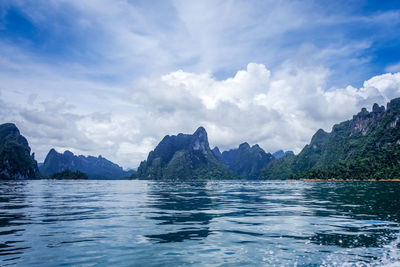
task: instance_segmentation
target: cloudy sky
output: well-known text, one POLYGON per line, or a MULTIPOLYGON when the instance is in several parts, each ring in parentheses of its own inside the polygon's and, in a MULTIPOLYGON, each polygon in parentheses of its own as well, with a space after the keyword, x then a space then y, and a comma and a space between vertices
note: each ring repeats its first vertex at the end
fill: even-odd
POLYGON ((39 162, 43 161, 49 149, 53 147, 60 151, 67 149, 82 155, 101 155, 127 168, 135 168, 166 134, 192 133, 200 124, 207 129, 211 146, 217 145, 223 150, 235 147, 243 142, 257 143, 267 151, 273 152, 279 149, 299 151, 308 142, 315 131, 320 128, 330 131, 333 124, 350 118, 363 107, 370 109, 373 103, 385 104, 391 98, 400 97, 400 1, 229 1, 67 0, 1 0, 0 5, 0 122, 14 122, 28 140, 39 162))

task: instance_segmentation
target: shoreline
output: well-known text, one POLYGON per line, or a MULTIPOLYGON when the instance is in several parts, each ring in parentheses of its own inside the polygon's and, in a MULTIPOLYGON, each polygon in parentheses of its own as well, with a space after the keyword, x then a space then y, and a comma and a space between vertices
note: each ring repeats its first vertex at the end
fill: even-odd
POLYGON ((381 181, 385 182, 389 181, 394 182, 392 181, 399 182, 400 182, 400 179, 287 179, 287 181, 358 181, 376 181, 380 182, 381 181))

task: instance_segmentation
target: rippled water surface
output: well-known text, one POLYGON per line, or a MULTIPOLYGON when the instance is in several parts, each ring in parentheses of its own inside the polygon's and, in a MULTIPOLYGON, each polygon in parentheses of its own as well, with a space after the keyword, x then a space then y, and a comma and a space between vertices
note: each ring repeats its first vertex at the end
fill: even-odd
POLYGON ((35 266, 101 266, 228 265, 253 266, 257 265, 300 266, 341 266, 400 265, 400 182, 244 182, 240 181, 202 182, 105 181, 24 181, 24 182, 0 182, 0 265, 35 266))

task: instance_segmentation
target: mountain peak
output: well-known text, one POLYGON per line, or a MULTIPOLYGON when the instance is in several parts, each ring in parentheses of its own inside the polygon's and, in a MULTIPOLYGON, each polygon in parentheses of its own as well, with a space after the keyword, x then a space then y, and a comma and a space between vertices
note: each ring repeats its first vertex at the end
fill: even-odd
POLYGON ((0 138, 4 138, 8 135, 16 136, 21 134, 20 133, 19 130, 14 123, 5 123, 0 125, 0 138))
POLYGON ((211 150, 214 156, 219 160, 221 160, 222 155, 218 147, 216 146, 211 150))
POLYGON ((204 127, 200 126, 193 134, 193 136, 195 136, 202 139, 207 139, 207 133, 204 127))
POLYGON ((65 150, 63 154, 64 157, 69 158, 71 159, 75 157, 74 153, 70 152, 72 151, 66 150, 65 150))
POLYGON ((200 126, 192 135, 188 134, 181 134, 165 137, 147 157, 147 161, 143 161, 140 165, 137 172, 136 177, 140 178, 163 179, 177 179, 200 178, 210 177, 213 178, 231 178, 233 174, 229 172, 227 168, 223 164, 219 162, 218 158, 210 149, 206 130, 200 126))
POLYGON ((14 130, 18 130, 18 129, 14 123, 5 123, 1 125, 1 128, 5 129, 14 130))
POLYGON ((380 122, 382 119, 385 113, 385 107, 383 106, 380 107, 379 105, 375 103, 372 108, 372 112, 368 112, 366 108, 362 108, 360 112, 356 115, 354 115, 352 120, 351 121, 351 129, 350 136, 354 135, 355 134, 360 133, 363 135, 365 135, 372 131, 380 122))
POLYGON ((192 136, 194 137, 193 144, 192 146, 193 150, 199 150, 204 154, 208 153, 207 152, 207 148, 209 147, 207 134, 206 130, 202 127, 199 127, 196 131, 192 136))
POLYGON ((375 113, 383 113, 385 111, 385 107, 384 106, 380 106, 376 103, 375 102, 372 108, 372 112, 375 113))
POLYGON ((319 129, 313 136, 311 140, 311 143, 309 144, 314 144, 323 142, 325 139, 329 134, 322 129, 319 129))
POLYGON ((250 150, 253 152, 260 151, 264 151, 265 152, 258 144, 254 144, 256 145, 251 146, 250 150))
POLYGON ((242 150, 247 149, 245 150, 250 149, 250 145, 246 142, 243 143, 239 145, 239 149, 240 149, 242 150))
POLYGON ((53 148, 51 148, 48 154, 58 154, 58 152, 53 148))

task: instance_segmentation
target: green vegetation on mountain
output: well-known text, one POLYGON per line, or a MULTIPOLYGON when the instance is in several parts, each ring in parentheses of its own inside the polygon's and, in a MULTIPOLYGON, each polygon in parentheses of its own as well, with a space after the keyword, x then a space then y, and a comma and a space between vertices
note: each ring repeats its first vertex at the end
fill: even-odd
POLYGON ((1 125, 0 126, 0 179, 32 179, 39 178, 40 176, 37 165, 37 163, 34 158, 34 154, 31 155, 31 150, 27 141, 20 133, 18 129, 14 124, 10 123, 6 123, 1 125))
POLYGON ((82 179, 87 180, 88 178, 88 177, 85 173, 78 171, 64 170, 64 171, 56 173, 55 173, 50 177, 53 179, 82 179))
POLYGON ((331 133, 327 133, 322 130, 318 130, 311 140, 310 144, 305 146, 301 152, 296 156, 286 156, 278 160, 274 161, 261 171, 260 175, 260 179, 282 179, 293 178, 326 179, 330 178, 341 179, 392 179, 400 176, 400 102, 400 97, 389 102, 386 109, 382 106, 374 105, 370 113, 364 108, 356 115, 352 119, 333 126, 331 133))
POLYGON ((267 166, 260 171, 259 179, 286 179, 290 177, 293 173, 292 167, 295 159, 295 156, 290 154, 282 158, 272 160, 267 166))
MULTIPOLYGON (((243 143, 236 149, 232 149, 228 151, 224 151, 220 157, 222 162, 232 171, 239 176, 243 178, 250 179, 257 179, 259 175, 261 169, 267 165, 274 157, 270 153, 266 153, 259 145, 255 145, 251 147, 248 143, 243 143)), ((217 152, 212 151, 217 155, 217 152)))
POLYGON ((133 175, 133 178, 146 179, 228 179, 237 178, 237 176, 227 169, 214 155, 209 146, 207 133, 203 127, 199 127, 193 135, 179 133, 177 136, 165 136, 155 149, 149 153, 147 160, 142 162, 139 167, 137 173, 133 175))
POLYGON ((290 178, 297 179, 362 179, 360 180, 367 179, 400 179, 400 149, 392 145, 385 147, 381 147, 368 152, 361 157, 357 157, 353 159, 343 160, 335 164, 330 165, 326 167, 312 169, 299 173, 295 174, 290 178))
MULTIPOLYGON (((165 136, 155 149, 149 153, 147 160, 141 163, 136 174, 130 177, 141 179, 232 179, 237 178, 258 179, 400 179, 400 97, 392 100, 387 104, 387 108, 374 104, 371 113, 364 108, 350 120, 334 125, 332 131, 328 133, 321 129, 316 132, 307 146, 297 155, 290 152, 277 151, 274 156, 264 151, 257 145, 251 147, 246 143, 241 144, 238 148, 221 153, 217 147, 211 150, 208 141, 207 133, 203 127, 198 128, 194 134, 179 134, 175 136, 165 136)), ((102 157, 82 156, 75 156, 71 151, 66 151, 62 154, 52 149, 48 154, 41 170, 45 176, 57 179, 85 179, 89 178, 106 179, 122 179, 133 173, 126 172, 119 166, 102 157)), ((13 123, 0 124, 0 179, 32 179, 41 177, 35 160, 27 141, 20 133, 17 127, 13 123)))

